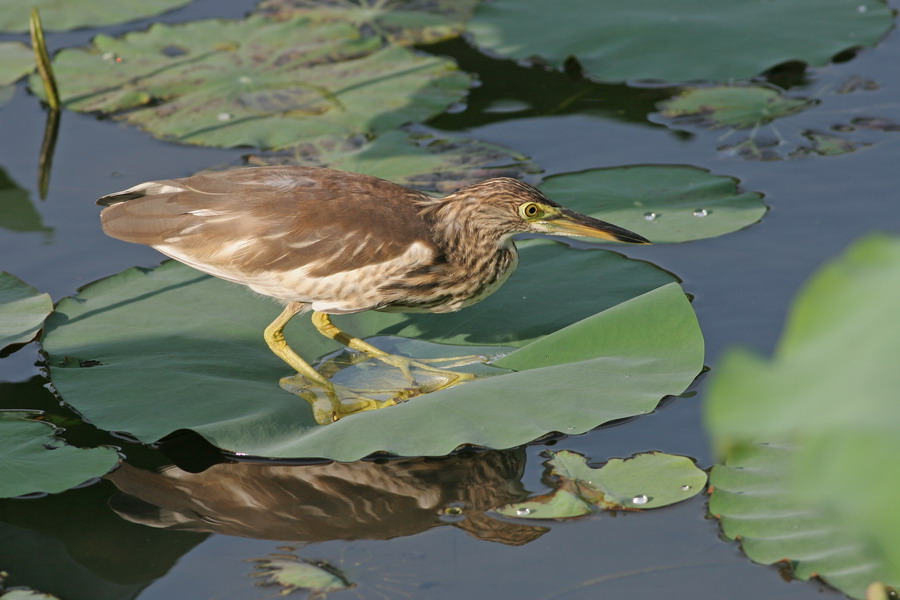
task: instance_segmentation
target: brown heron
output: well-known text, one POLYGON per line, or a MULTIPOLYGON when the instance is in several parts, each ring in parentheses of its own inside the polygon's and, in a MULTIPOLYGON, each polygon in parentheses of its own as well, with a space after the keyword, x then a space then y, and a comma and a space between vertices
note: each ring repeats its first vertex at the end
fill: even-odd
MULTIPOLYGON (((650 242, 636 233, 559 206, 531 185, 509 178, 497 178, 471 185, 441 199, 371 176, 315 167, 281 166, 248 168, 200 174, 185 178, 146 182, 100 199, 102 227, 108 235, 126 241, 148 245, 168 256, 208 274, 247 286, 286 305, 281 314, 265 329, 264 338, 274 352, 313 385, 334 394, 334 385, 305 361, 287 344, 282 330, 294 315, 312 310, 312 322, 321 333, 353 349, 403 369, 409 379, 409 364, 421 367, 422 363, 391 355, 335 327, 329 315, 373 310, 408 312, 452 312, 479 301, 498 289, 517 265, 517 252, 511 238, 516 233, 539 233, 645 244, 650 242)), ((347 409, 335 400, 331 414, 316 416, 320 422, 338 419, 345 414, 395 404, 401 397, 385 400, 364 400, 347 409)), ((443 371, 448 376, 442 388, 466 379, 467 374, 443 371)))

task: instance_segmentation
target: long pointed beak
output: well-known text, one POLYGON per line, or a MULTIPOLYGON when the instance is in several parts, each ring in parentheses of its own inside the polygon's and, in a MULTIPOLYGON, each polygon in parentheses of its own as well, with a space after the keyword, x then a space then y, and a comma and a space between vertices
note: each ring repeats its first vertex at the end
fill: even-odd
POLYGON ((639 244, 651 244, 651 242, 642 236, 626 229, 565 208, 560 208, 561 214, 557 217, 546 221, 549 229, 548 233, 569 236, 575 236, 639 244))

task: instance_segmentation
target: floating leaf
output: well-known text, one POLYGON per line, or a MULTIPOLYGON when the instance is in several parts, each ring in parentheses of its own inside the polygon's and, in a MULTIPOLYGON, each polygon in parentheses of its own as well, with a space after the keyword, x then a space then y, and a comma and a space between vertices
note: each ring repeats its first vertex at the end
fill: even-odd
MULTIPOLYGON (((0 42, 0 87, 13 83, 21 77, 30 72, 35 68, 35 60, 33 50, 21 42, 0 42)), ((26 17, 25 22, 26 28, 28 22, 26 17)))
POLYGON ((710 480, 713 491, 709 503, 709 512, 720 519, 723 531, 729 539, 740 540, 743 550, 752 561, 768 565, 788 561, 792 576, 803 581, 817 576, 854 598, 864 598, 867 585, 884 577, 883 565, 861 541, 859 534, 837 522, 825 511, 799 494, 794 493, 789 465, 796 459, 797 449, 789 444, 753 444, 733 448, 724 463, 713 467, 710 480))
POLYGON ((438 137, 431 134, 390 131, 370 141, 363 136, 342 140, 327 138, 299 145, 278 154, 252 155, 246 158, 251 166, 288 165, 322 166, 377 176, 401 184, 432 192, 446 194, 489 178, 501 176, 533 181, 540 168, 525 157, 503 147, 471 139, 452 137, 438 137))
POLYGON ((274 18, 287 18, 297 15, 302 15, 316 22, 350 22, 363 33, 374 33, 393 43, 406 44, 422 44, 435 42, 458 36, 462 31, 466 20, 470 17, 478 0, 382 0, 373 3, 366 0, 331 1, 323 2, 319 0, 264 0, 255 10, 274 18))
POLYGON ((738 193, 736 181, 732 178, 714 175, 703 169, 694 167, 655 165, 640 165, 602 169, 597 169, 551 177, 541 184, 541 190, 558 202, 577 211, 609 221, 645 236, 653 242, 680 242, 718 236, 746 227, 760 220, 767 209, 759 194, 751 192, 738 193))
POLYGON ((188 4, 191 0, 8 0, 1 0, 0 5, 0 31, 19 32, 27 32, 31 8, 38 8, 46 30, 66 30, 113 25, 154 16, 188 4))
POLYGON ((553 481, 556 489, 551 493, 500 508, 498 512, 505 515, 528 518, 551 519, 581 516, 599 510, 645 509, 662 507, 685 500, 701 492, 706 481, 706 474, 688 458, 656 452, 636 455, 628 459, 612 459, 600 468, 589 467, 584 456, 570 451, 548 452, 551 458, 545 465, 545 478, 553 481))
POLYGON ((785 96, 777 90, 769 87, 745 85, 686 88, 675 98, 662 102, 658 106, 663 117, 672 120, 674 126, 689 125, 712 128, 728 127, 738 129, 757 127, 779 118, 805 110, 815 105, 816 101, 804 98, 791 98, 785 96))
POLYGON ((18 185, 1 167, 0 169, 0 215, 0 228, 18 232, 41 232, 47 237, 54 230, 43 224, 41 215, 37 212, 29 197, 29 193, 18 185))
MULTIPOLYGON (((469 344, 523 347, 522 355, 512 352, 497 365, 522 372, 481 379, 382 410, 355 415, 325 427, 315 425, 308 403, 278 388, 278 380, 290 370, 263 344, 262 331, 278 311, 272 303, 236 286, 208 277, 172 261, 152 271, 132 269, 84 288, 78 298, 62 300, 47 327, 42 343, 49 356, 52 383, 65 400, 100 429, 130 432, 145 442, 155 441, 178 429, 192 428, 222 449, 256 455, 279 457, 319 456, 347 461, 380 451, 404 455, 444 455, 465 443, 504 449, 525 443, 553 430, 579 434, 607 421, 652 411, 662 396, 681 393, 702 368, 703 346, 695 315, 679 286, 664 271, 607 251, 576 251, 548 241, 522 243, 520 270, 495 295, 458 313, 442 315, 367 312, 336 317, 337 324, 359 336, 399 336, 464 347, 446 351, 464 355, 469 344), (539 338, 547 357, 542 368, 528 349, 528 344, 539 338), (568 363, 555 365, 554 358, 574 343, 578 341, 568 363)), ((316 332, 308 319, 297 318, 286 329, 287 340, 307 358, 326 355, 339 347, 316 332)))
POLYGON ((790 156, 793 158, 797 157, 818 155, 823 156, 832 156, 844 154, 852 152, 861 147, 869 145, 865 143, 857 142, 835 135, 811 131, 807 131, 802 134, 809 142, 808 144, 797 148, 790 156))
POLYGON ((428 119, 462 97, 469 87, 469 78, 448 59, 420 55, 403 47, 383 46, 377 37, 362 38, 350 24, 317 24, 302 18, 272 23, 258 16, 239 21, 208 20, 176 25, 155 25, 147 31, 130 33, 121 38, 97 37, 89 49, 65 49, 56 56, 54 66, 64 105, 75 110, 108 112, 166 139, 185 143, 219 146, 246 145, 279 148, 322 136, 348 137, 354 134, 386 131, 403 124, 428 119))
POLYGON ((7 347, 25 344, 32 341, 43 325, 45 319, 53 309, 52 301, 49 295, 41 292, 7 272, 0 272, 0 356, 7 347))
POLYGON ((268 558, 254 560, 257 571, 252 574, 253 577, 265 577, 260 585, 266 586, 275 585, 281 588, 279 595, 286 595, 298 590, 307 590, 314 594, 349 589, 355 587, 339 570, 325 561, 312 561, 301 558, 295 555, 282 554, 272 556, 268 558))
POLYGON ((0 411, 0 497, 14 497, 37 492, 52 493, 61 492, 83 483, 92 478, 104 475, 118 464, 119 456, 114 449, 107 447, 85 449, 69 446, 54 436, 59 430, 51 424, 26 418, 34 413, 0 411))
POLYGON ((675 82, 705 80, 724 81, 750 78, 787 61, 802 61, 813 66, 825 65, 834 55, 851 48, 874 45, 892 26, 892 10, 881 0, 797 0, 778 2, 749 3, 745 0, 684 0, 675 4, 666 0, 646 0, 637 5, 609 0, 570 0, 562 10, 558 4, 541 0, 496 0, 480 4, 468 26, 476 44, 500 55, 516 59, 539 58, 557 68, 571 56, 576 57, 590 77, 603 81, 658 80, 675 82))
MULTIPOLYGON (((892 319, 900 289, 900 239, 874 235, 854 245, 845 255, 821 270, 798 296, 773 361, 766 361, 743 351, 727 355, 712 382, 705 418, 719 448, 742 448, 750 441, 792 442, 794 449, 788 461, 780 457, 773 460, 784 473, 778 490, 793 503, 821 516, 818 523, 850 532, 872 562, 883 562, 882 574, 887 583, 900 583, 900 550, 895 543, 900 535, 900 517, 895 509, 900 481, 882 474, 900 472, 900 445, 895 434, 900 412, 896 397, 900 384, 900 330, 892 319)), ((865 581, 855 579, 845 584, 833 575, 828 580, 849 594, 861 597, 865 581)), ((770 511, 769 496, 755 498, 755 511, 770 511)), ((852 567, 836 557, 832 568, 840 573, 852 567)), ((786 538, 780 556, 794 559, 786 538)))

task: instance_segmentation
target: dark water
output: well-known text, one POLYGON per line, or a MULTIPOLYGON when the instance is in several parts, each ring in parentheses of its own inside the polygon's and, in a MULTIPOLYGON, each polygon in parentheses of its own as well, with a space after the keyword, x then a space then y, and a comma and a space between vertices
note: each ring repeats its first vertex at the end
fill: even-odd
MULTIPOLYGON (((142 523, 195 515, 197 498, 225 510, 229 498, 201 496, 195 488, 166 515, 120 496, 110 481, 45 499, 0 501, 0 569, 11 572, 10 585, 29 585, 65 599, 233 599, 273 597, 273 588, 256 588, 251 560, 288 545, 308 559, 327 559, 360 585, 342 595, 366 598, 744 598, 797 599, 841 596, 817 583, 785 582, 776 569, 751 564, 732 543, 721 541, 716 522, 705 517, 705 498, 642 514, 601 514, 569 523, 540 523, 548 531, 527 531, 500 521, 439 517, 437 508, 479 490, 506 490, 520 479, 529 491, 542 491, 540 445, 509 453, 391 469, 420 473, 413 481, 431 496, 417 499, 377 491, 381 466, 364 463, 352 474, 331 475, 342 482, 338 496, 312 501, 302 475, 257 481, 263 467, 215 471, 213 480, 230 479, 261 492, 259 511, 199 523, 214 534, 165 530, 122 519, 110 506, 142 523), (283 492, 278 509, 264 503, 276 488, 283 492), (242 536, 255 526, 263 539, 242 536), (341 514, 341 496, 354 505, 341 514), (349 516, 369 511, 369 520, 349 516)), ((719 132, 677 133, 648 121, 647 114, 668 91, 591 84, 481 56, 459 41, 431 48, 456 57, 464 69, 477 73, 484 85, 473 91, 466 110, 433 120, 432 127, 502 144, 533 157, 550 174, 603 166, 647 163, 690 164, 738 178, 743 189, 762 192, 771 209, 762 222, 740 232, 706 241, 625 249, 625 254, 652 262, 678 275, 695 301, 713 371, 724 350, 739 345, 767 353, 774 348, 792 298, 811 272, 860 236, 877 230, 900 234, 900 200, 897 195, 900 132, 871 132, 872 146, 843 156, 763 162, 717 153, 719 132)), ((29 194, 44 231, 20 233, 0 228, 0 265, 57 299, 75 293, 77 287, 135 265, 153 266, 161 259, 154 250, 105 238, 99 228, 94 198, 145 180, 184 176, 211 165, 236 161, 246 151, 196 148, 163 143, 124 125, 70 112, 63 113, 48 199, 38 200, 36 164, 46 114, 21 83, 14 99, 0 108, 0 167, 29 194)), ((875 48, 863 50, 853 59, 812 71, 790 91, 822 98, 820 107, 774 124, 787 139, 804 129, 824 130, 857 117, 878 117, 900 122, 900 80, 896 67, 900 43, 894 31, 875 48), (854 75, 876 81, 879 89, 843 95, 826 95, 854 75)), ((707 468, 713 461, 700 422, 705 389, 701 379, 693 396, 667 402, 655 414, 556 443, 600 461, 652 449, 688 455, 707 468)), ((57 409, 39 376, 34 344, 0 361, 0 406, 57 409)), ((200 0, 159 20, 178 22, 209 16, 237 17, 253 5, 249 0, 200 0)), ((96 31, 48 35, 51 49, 86 43, 96 31)), ((157 451, 127 446, 128 455, 145 468, 167 462, 157 451)), ((72 442, 109 441, 82 425, 69 430, 72 442)), ((132 24, 103 30, 112 34, 145 27, 132 24)), ((149 480, 142 489, 160 489, 171 482, 149 480)))

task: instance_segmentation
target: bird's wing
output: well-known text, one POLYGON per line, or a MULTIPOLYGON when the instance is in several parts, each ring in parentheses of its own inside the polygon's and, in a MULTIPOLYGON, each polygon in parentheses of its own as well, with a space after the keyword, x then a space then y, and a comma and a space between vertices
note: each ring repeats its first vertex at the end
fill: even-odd
POLYGON ((416 253, 421 262, 437 255, 427 224, 417 215, 422 203, 430 201, 427 196, 382 179, 321 168, 295 167, 260 167, 196 175, 182 179, 148 182, 99 199, 98 203, 106 206, 101 215, 104 232, 117 239, 148 245, 194 267, 224 278, 242 282, 263 272, 284 272, 302 269, 313 278, 383 263, 403 255, 416 243, 428 251, 416 253))

